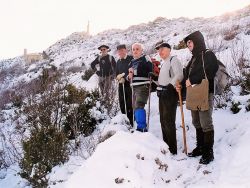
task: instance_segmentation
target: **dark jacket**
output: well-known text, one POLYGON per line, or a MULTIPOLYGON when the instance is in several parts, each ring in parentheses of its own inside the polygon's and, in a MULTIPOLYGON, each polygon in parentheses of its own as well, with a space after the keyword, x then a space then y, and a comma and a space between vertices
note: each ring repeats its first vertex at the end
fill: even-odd
MULTIPOLYGON (((116 68, 116 77, 119 74, 125 73, 124 79, 125 78, 128 76, 129 63, 130 65, 132 58, 133 60, 133 57, 128 55, 126 58, 127 59, 120 59, 117 61, 116 68)), ((127 79, 125 82, 125 86, 131 87, 129 86, 129 82, 127 79)))
POLYGON ((130 68, 132 67, 134 70, 133 81, 131 82, 135 83, 137 82, 146 83, 144 82, 149 81, 149 73, 152 72, 153 72, 153 65, 151 61, 149 56, 144 55, 137 59, 133 59, 130 64, 129 67, 130 68))
POLYGON ((119 74, 125 73, 125 77, 127 77, 128 73, 129 65, 133 58, 132 56, 127 55, 126 59, 120 59, 117 61, 116 68, 116 76, 119 74))
POLYGON ((200 84, 203 78, 204 80, 205 76, 203 68, 202 55, 203 52, 204 62, 204 66, 207 77, 209 81, 209 93, 214 93, 214 78, 218 69, 218 65, 216 56, 215 55, 212 51, 206 51, 206 48, 204 38, 202 34, 198 31, 196 31, 185 38, 184 41, 187 42, 188 40, 192 40, 194 44, 194 48, 192 52, 193 55, 191 59, 186 68, 186 73, 185 78, 190 80, 191 84, 200 84))
POLYGON ((115 74, 116 66, 116 62, 113 56, 112 55, 112 60, 110 63, 110 57, 109 57, 110 55, 109 54, 100 58, 99 56, 91 63, 91 67, 95 72, 96 70, 96 65, 98 65, 99 63, 100 69, 100 70, 96 72, 98 76, 105 77, 115 74))

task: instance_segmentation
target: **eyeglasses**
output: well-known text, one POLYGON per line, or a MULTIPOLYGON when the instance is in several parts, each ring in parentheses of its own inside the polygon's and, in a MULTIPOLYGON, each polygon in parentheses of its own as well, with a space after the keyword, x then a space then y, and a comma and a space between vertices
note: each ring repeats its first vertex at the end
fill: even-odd
POLYGON ((136 51, 140 50, 140 48, 133 48, 132 51, 136 51))

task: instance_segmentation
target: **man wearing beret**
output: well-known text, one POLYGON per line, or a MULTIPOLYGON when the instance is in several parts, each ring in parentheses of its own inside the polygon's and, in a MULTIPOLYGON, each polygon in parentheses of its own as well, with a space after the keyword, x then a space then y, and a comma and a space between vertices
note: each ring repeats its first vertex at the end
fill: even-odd
POLYGON ((178 99, 178 95, 176 91, 175 86, 177 81, 181 81, 183 78, 183 68, 181 62, 175 56, 171 56, 170 51, 171 53, 171 47, 167 42, 161 41, 155 45, 155 49, 159 52, 158 53, 162 60, 162 64, 159 75, 158 80, 157 94, 159 98, 159 105, 160 119, 162 131, 163 139, 169 146, 169 150, 173 155, 177 154, 176 128, 175 122, 176 118, 176 114, 178 99))
POLYGON ((91 63, 91 67, 96 73, 99 77, 99 85, 101 92, 102 95, 104 96, 105 93, 108 93, 109 89, 111 88, 112 80, 114 77, 115 72, 116 68, 116 62, 113 56, 112 56, 108 54, 109 50, 109 46, 105 45, 102 45, 98 47, 98 51, 99 49, 101 54, 91 63))
POLYGON ((128 75, 129 64, 133 58, 133 57, 127 54, 127 49, 125 44, 122 44, 117 46, 117 51, 119 58, 118 62, 117 60, 116 71, 116 78, 119 83, 118 94, 119 92, 119 101, 121 112, 124 114, 126 114, 130 122, 131 126, 132 129, 133 125, 133 117, 132 98, 132 93, 130 85, 130 82, 126 79, 125 79, 128 75))

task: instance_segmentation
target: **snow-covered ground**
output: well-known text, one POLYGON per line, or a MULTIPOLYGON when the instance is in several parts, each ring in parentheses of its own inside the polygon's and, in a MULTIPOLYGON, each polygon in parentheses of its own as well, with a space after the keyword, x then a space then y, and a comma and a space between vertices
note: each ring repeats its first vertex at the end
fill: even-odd
MULTIPOLYGON (((182 138, 181 117, 179 107, 177 111, 177 118, 176 122, 178 146, 178 155, 172 156, 168 151, 168 147, 162 140, 159 118, 158 99, 154 92, 151 97, 150 129, 148 133, 130 133, 127 129, 124 115, 119 114, 115 117, 109 119, 98 125, 100 130, 104 130, 103 135, 112 130, 116 131, 115 135, 98 145, 93 155, 86 160, 81 157, 72 155, 67 163, 61 166, 56 166, 48 176, 50 188, 75 188, 79 187, 94 188, 111 188, 116 187, 137 188, 184 187, 250 187, 250 161, 249 157, 250 153, 249 147, 250 135, 250 112, 245 111, 246 100, 250 99, 250 95, 240 96, 239 87, 232 87, 233 94, 232 100, 241 102, 241 111, 237 114, 232 114, 229 103, 227 109, 216 109, 214 113, 215 141, 214 151, 215 159, 210 165, 199 165, 199 158, 188 158, 182 153, 183 147, 182 138)), ((125 43, 129 45, 136 41, 144 43, 147 52, 153 53, 152 48, 159 39, 165 39, 173 46, 178 44, 187 34, 198 29, 204 33, 208 46, 216 51, 217 57, 227 65, 230 73, 235 72, 234 62, 231 54, 234 50, 236 58, 240 58, 243 46, 245 53, 249 53, 246 57, 249 63, 250 35, 250 7, 240 11, 219 17, 205 19, 199 18, 191 20, 184 18, 170 20, 163 18, 159 18, 152 22, 131 27, 125 30, 114 30, 106 31, 95 36, 89 36, 83 37, 75 33, 65 39, 59 41, 45 51, 53 61, 43 61, 29 65, 25 64, 22 57, 0 61, 0 70, 9 70, 18 66, 23 72, 12 74, 3 79, 0 88, 0 93, 12 88, 20 82, 28 82, 39 76, 43 68, 53 66, 66 70, 74 66, 88 68, 90 63, 98 52, 96 47, 101 43, 107 43, 112 49, 111 54, 116 55, 114 50, 116 45, 120 43, 125 43), (228 41, 224 40, 225 32, 233 28, 238 33, 234 39, 228 41)), ((6 170, 0 170, 0 188, 27 188, 27 182, 18 176, 19 166, 15 164, 6 170)), ((97 86, 97 75, 92 76, 89 81, 84 81, 80 78, 84 72, 70 73, 66 75, 67 81, 79 88, 84 87, 91 90, 97 86)), ((187 135, 188 151, 192 150, 195 145, 195 131, 191 122, 190 112, 184 108, 185 120, 187 128, 187 135)), ((6 132, 14 132, 14 122, 8 120, 8 116, 12 116, 14 109, 7 109, 1 112, 7 121, 0 122, 0 130, 6 132)), ((184 64, 190 59, 190 54, 187 49, 172 51, 184 64)))
MULTIPOLYGON (((98 187, 108 188, 119 187, 154 188, 167 187, 216 187, 250 187, 249 177, 250 178, 249 142, 250 132, 250 112, 246 113, 244 109, 234 116, 230 110, 214 110, 215 144, 214 149, 215 159, 210 165, 199 165, 199 157, 195 158, 188 158, 183 152, 181 121, 179 107, 178 109, 176 125, 177 126, 178 154, 175 156, 171 155, 166 144, 162 140, 158 111, 157 107, 158 103, 157 97, 153 94, 152 99, 152 108, 149 133, 139 133, 141 132, 130 133, 120 125, 119 122, 104 125, 110 130, 114 129, 117 131, 115 135, 99 145, 93 155, 85 161, 75 162, 74 165, 78 166, 71 175, 70 171, 65 170, 64 173, 70 173, 66 182, 57 184, 50 187, 79 188, 77 187, 100 188, 98 187)), ((187 137, 188 149, 190 152, 195 145, 195 131, 191 123, 190 111, 184 110, 187 129, 187 137)), ((121 114, 115 117, 117 120, 124 121, 121 114)))

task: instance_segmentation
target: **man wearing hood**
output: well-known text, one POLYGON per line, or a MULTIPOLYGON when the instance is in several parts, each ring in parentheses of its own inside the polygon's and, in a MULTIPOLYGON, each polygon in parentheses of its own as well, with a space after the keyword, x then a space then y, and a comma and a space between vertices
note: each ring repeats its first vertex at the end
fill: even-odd
POLYGON ((196 135, 197 145, 195 149, 187 156, 194 157, 202 155, 200 160, 200 164, 207 164, 213 161, 214 157, 213 153, 214 137, 214 130, 212 117, 213 107, 214 82, 214 78, 218 69, 217 59, 215 55, 212 51, 206 50, 206 47, 203 35, 200 31, 197 31, 187 36, 184 40, 188 48, 191 52, 193 56, 192 57, 186 68, 187 75, 185 75, 186 83, 186 87, 192 87, 193 85, 200 84, 205 77, 205 73, 208 79, 209 85, 209 99, 208 97, 209 105, 209 109, 205 111, 195 110, 191 110, 192 122, 195 127, 196 131, 196 135), (203 70, 203 66, 202 55, 204 58, 204 68, 203 70), (206 70, 204 74, 204 69, 206 70))

